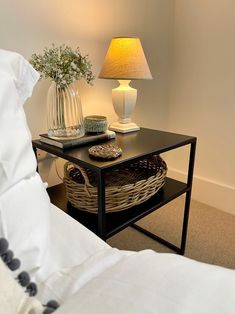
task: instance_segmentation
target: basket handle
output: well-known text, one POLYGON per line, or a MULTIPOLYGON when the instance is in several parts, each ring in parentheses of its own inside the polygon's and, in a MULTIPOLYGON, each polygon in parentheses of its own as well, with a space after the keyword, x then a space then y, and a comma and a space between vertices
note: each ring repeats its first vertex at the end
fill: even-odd
POLYGON ((87 196, 91 196, 91 195, 89 191, 88 187, 94 187, 90 184, 89 179, 86 172, 83 168, 76 164, 70 163, 72 162, 67 162, 66 164, 65 162, 64 169, 66 174, 68 177, 68 170, 69 166, 72 166, 78 169, 80 172, 85 182, 84 187, 85 192, 89 195, 87 196))

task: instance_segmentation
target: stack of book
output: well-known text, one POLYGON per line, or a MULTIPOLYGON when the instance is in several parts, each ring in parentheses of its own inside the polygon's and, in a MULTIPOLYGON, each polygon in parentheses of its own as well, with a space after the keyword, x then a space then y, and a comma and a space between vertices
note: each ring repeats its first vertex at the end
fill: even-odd
POLYGON ((116 137, 116 133, 113 131, 108 130, 102 133, 94 133, 96 134, 90 133, 86 133, 83 137, 72 139, 57 139, 49 137, 48 134, 40 134, 40 141, 44 143, 58 147, 63 149, 67 149, 92 143, 113 139, 116 137))

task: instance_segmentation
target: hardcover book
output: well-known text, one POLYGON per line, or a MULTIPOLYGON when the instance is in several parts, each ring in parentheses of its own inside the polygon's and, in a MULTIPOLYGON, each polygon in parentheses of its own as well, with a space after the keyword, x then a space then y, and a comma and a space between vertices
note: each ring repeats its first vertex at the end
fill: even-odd
POLYGON ((116 133, 113 131, 108 130, 102 133, 94 133, 96 134, 90 133, 86 133, 83 137, 72 139, 57 139, 49 137, 48 134, 40 134, 40 141, 44 143, 58 147, 63 149, 67 149, 91 143, 96 142, 112 139, 116 138, 116 133))

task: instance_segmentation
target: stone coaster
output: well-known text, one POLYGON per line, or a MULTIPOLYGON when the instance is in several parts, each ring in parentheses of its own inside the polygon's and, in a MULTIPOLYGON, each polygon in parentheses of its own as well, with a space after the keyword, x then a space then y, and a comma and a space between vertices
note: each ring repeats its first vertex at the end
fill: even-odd
POLYGON ((122 155, 122 150, 118 146, 111 144, 102 144, 100 145, 92 146, 92 147, 88 149, 89 155, 95 158, 105 160, 115 159, 120 156, 122 155))

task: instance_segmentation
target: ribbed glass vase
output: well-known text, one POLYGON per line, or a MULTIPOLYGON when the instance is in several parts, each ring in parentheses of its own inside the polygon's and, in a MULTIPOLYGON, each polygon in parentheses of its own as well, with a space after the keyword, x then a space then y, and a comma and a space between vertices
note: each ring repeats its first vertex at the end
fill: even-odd
POLYGON ((82 137, 85 133, 84 128, 84 123, 81 102, 76 83, 71 84, 64 87, 61 87, 54 82, 52 82, 50 87, 48 91, 47 100, 47 114, 48 132, 48 136, 54 138, 65 139, 82 137))

